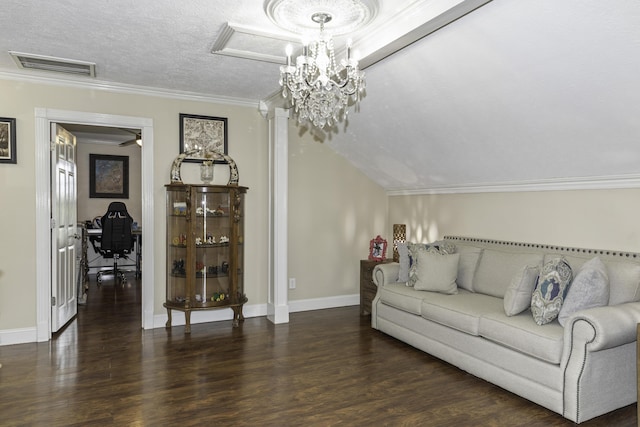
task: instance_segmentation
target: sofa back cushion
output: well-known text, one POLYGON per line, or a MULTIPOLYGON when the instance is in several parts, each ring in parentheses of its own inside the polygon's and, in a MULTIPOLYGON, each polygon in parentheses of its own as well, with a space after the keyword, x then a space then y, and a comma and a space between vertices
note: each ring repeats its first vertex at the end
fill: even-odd
POLYGON ((484 249, 480 257, 473 282, 473 291, 501 298, 503 298, 512 278, 526 266, 534 266, 541 265, 543 261, 543 253, 534 253, 499 251, 492 249, 484 249))
MULTIPOLYGON (((640 264, 637 262, 620 260, 602 259, 607 268, 607 272, 609 279, 609 306, 630 302, 640 301, 640 264)), ((588 261, 593 258, 593 254, 589 253, 580 256, 566 255, 563 257, 567 260, 573 271, 577 271, 588 261)), ((558 255, 548 254, 544 257, 546 261, 558 255)))
POLYGON ((456 247, 456 252, 460 254, 460 258, 458 266, 458 273, 456 281, 458 287, 469 291, 473 291, 473 279, 477 268, 478 262, 482 252, 481 248, 465 245, 458 244, 456 247))

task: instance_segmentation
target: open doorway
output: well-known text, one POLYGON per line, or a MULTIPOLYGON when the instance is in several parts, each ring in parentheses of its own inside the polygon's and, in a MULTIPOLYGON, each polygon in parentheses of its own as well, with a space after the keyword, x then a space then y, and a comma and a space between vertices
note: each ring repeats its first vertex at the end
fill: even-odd
POLYGON ((112 203, 123 203, 132 219, 134 236, 131 253, 119 260, 119 270, 127 271, 120 284, 125 288, 140 286, 140 281, 127 279, 139 279, 141 275, 142 211, 141 163, 142 129, 99 126, 70 123, 59 124, 76 137, 77 191, 77 223, 84 225, 84 232, 79 229, 77 234, 85 236, 77 242, 77 252, 83 262, 79 263, 77 275, 78 279, 86 277, 79 270, 88 272, 88 280, 78 288, 78 303, 84 305, 91 289, 100 290, 105 271, 113 269, 113 258, 105 258, 100 251, 101 231, 101 218, 112 203))
POLYGON ((37 341, 48 341, 51 337, 51 258, 49 250, 51 245, 50 192, 49 155, 51 142, 49 129, 52 123, 60 123, 110 127, 126 129, 137 129, 141 131, 142 146, 141 151, 141 213, 143 228, 142 265, 141 326, 146 329, 154 328, 154 270, 153 251, 154 243, 153 192, 153 121, 148 118, 133 117, 37 108, 35 112, 36 134, 36 233, 41 244, 37 245, 36 252, 38 259, 50 261, 37 264, 36 270, 37 292, 36 298, 37 326, 37 341))

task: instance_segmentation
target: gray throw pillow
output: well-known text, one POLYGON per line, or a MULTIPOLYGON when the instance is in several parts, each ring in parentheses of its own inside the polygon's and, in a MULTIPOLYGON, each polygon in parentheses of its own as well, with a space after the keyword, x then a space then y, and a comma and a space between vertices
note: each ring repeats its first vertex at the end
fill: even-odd
POLYGON ((414 284, 414 289, 419 290, 437 292, 447 294, 458 294, 456 281, 460 254, 442 254, 431 252, 423 251, 418 254, 416 280, 414 284))
POLYGON ((514 316, 524 311, 530 307, 532 296, 540 270, 538 266, 525 266, 522 270, 515 275, 506 291, 504 298, 504 308, 506 316, 514 316))
POLYGON ((407 286, 414 286, 415 282, 417 279, 418 255, 423 252, 428 252, 442 254, 452 254, 456 251, 456 247, 452 243, 444 241, 437 241, 433 243, 429 244, 418 243, 420 244, 410 243, 408 246, 410 263, 409 276, 407 286))
POLYGON ((551 260, 542 267, 531 301, 531 309, 534 320, 539 325, 543 325, 551 322, 558 316, 565 296, 567 292, 572 279, 572 270, 565 258, 559 257, 551 260))
POLYGON ((569 316, 578 311, 590 308, 602 306, 606 306, 609 301, 609 295, 610 289, 607 268, 600 258, 596 257, 582 265, 575 277, 568 292, 558 316, 558 321, 563 327, 569 316))

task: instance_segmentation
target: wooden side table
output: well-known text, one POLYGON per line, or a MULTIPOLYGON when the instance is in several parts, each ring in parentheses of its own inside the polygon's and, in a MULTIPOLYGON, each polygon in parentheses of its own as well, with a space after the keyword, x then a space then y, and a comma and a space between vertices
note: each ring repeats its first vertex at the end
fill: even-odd
POLYGON ((377 287, 373 282, 373 271, 376 265, 392 262, 392 260, 379 261, 367 260, 360 260, 360 301, 361 315, 367 315, 371 314, 371 310, 372 302, 377 292, 377 287))

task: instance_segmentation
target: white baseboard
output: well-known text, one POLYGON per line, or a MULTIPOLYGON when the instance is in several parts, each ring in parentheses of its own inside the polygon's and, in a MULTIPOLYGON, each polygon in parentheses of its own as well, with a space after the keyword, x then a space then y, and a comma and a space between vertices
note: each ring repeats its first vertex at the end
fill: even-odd
MULTIPOLYGON (((300 312, 341 307, 359 305, 360 301, 360 294, 310 299, 289 301, 289 312, 300 312)), ((230 320, 232 319, 233 313, 231 309, 214 310, 191 312, 191 324, 230 320)), ((267 304, 259 304, 255 305, 244 305, 243 313, 245 318, 267 316, 267 304)), ((185 320, 184 313, 177 310, 172 310, 172 326, 180 326, 185 324, 185 320)), ((160 328, 164 327, 168 318, 166 313, 154 316, 154 328, 160 328)))
POLYGON ((330 297, 318 298, 302 300, 297 300, 289 301, 290 312, 299 312, 333 308, 357 305, 360 305, 360 297, 359 293, 354 295, 349 295, 330 297))
POLYGON ((37 341, 37 332, 35 327, 30 328, 24 328, 4 330, 0 330, 0 346, 19 344, 35 342, 37 341))
MULTIPOLYGON (((206 323, 211 322, 233 320, 233 312, 231 308, 219 309, 200 311, 191 311, 191 324, 206 323)), ((254 305, 245 305, 243 308, 243 314, 245 318, 258 317, 267 315, 267 304, 256 304, 254 305)), ((185 318, 184 313, 178 310, 172 310, 172 326, 180 326, 185 325, 185 318)), ((167 312, 154 315, 154 328, 164 328, 168 318, 167 312)))

